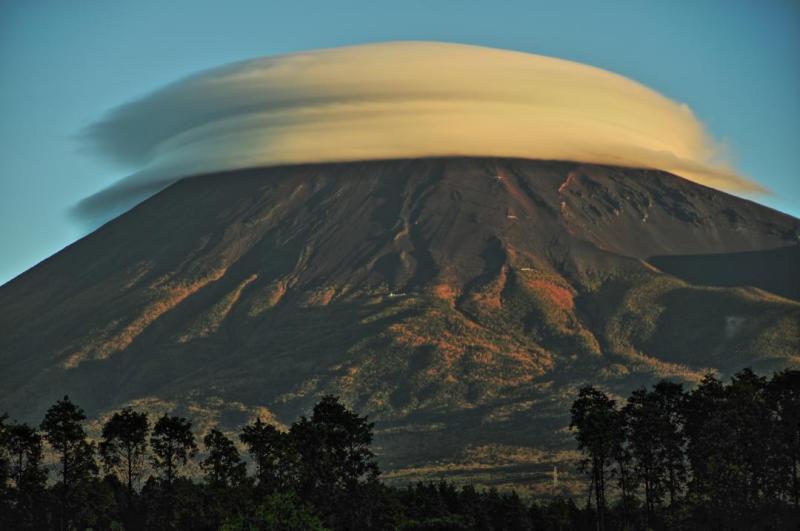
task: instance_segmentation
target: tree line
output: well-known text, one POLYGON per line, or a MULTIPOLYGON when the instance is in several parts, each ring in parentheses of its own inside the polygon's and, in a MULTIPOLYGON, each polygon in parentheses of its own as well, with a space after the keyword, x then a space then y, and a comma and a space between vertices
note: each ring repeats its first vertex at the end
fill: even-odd
POLYGON ((273 530, 496 529, 533 529, 533 518, 552 518, 559 530, 579 509, 563 500, 536 512, 515 493, 499 493, 495 490, 479 491, 472 487, 458 488, 447 482, 410 485, 404 488, 390 487, 379 481, 380 471, 372 451, 373 423, 345 407, 335 396, 324 396, 308 417, 302 416, 285 432, 259 419, 241 428, 238 438, 249 454, 255 471, 250 475, 235 442, 215 427, 198 442, 188 419, 164 414, 152 425, 147 414, 126 407, 105 421, 99 442, 90 441, 85 430, 85 413, 66 396, 49 408, 38 428, 0 418, 0 529, 122 529, 273 530), (45 443, 59 460, 51 483, 43 461, 45 443), (187 466, 197 457, 201 443, 205 453, 199 464, 203 481, 191 477, 187 466))
POLYGON ((733 376, 727 384, 708 374, 694 390, 687 391, 679 384, 663 380, 651 389, 641 388, 633 391, 624 403, 619 403, 592 385, 582 388, 571 409, 571 423, 580 449, 586 457, 582 465, 589 475, 590 485, 587 506, 592 506, 597 530, 615 529, 784 529, 800 527, 800 371, 788 369, 774 374, 770 380, 747 369, 733 376), (607 499, 612 493, 616 501, 610 509, 607 499))
POLYGON ((779 529, 798 524, 800 449, 800 371, 784 370, 768 380, 745 369, 726 384, 709 375, 692 391, 667 381, 636 390, 621 404, 596 387, 582 387, 571 409, 571 422, 587 474, 587 497, 524 501, 515 493, 456 486, 444 481, 395 487, 380 482, 380 471, 372 451, 373 423, 345 407, 335 396, 326 396, 285 431, 259 419, 242 427, 237 437, 252 462, 250 474, 233 439, 216 428, 197 441, 188 418, 163 414, 153 424, 146 413, 127 408, 116 412, 105 421, 99 442, 91 441, 85 432, 85 413, 66 396, 49 408, 38 428, 0 417, 0 529, 145 529, 302 530, 401 529, 405 530, 730 529, 779 529), (45 444, 59 461, 50 482, 44 462, 45 444), (200 467, 201 479, 187 469, 192 461, 200 467))

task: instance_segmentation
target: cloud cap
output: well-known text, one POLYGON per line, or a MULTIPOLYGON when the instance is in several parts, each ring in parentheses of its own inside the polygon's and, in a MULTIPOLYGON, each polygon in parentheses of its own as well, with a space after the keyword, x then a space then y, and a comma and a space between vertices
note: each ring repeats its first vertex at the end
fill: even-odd
POLYGON ((738 175, 720 156, 720 149, 686 105, 675 102, 632 80, 594 67, 545 56, 466 45, 425 42, 391 42, 279 55, 233 64, 191 76, 116 109, 86 131, 87 140, 102 155, 132 169, 136 173, 83 202, 82 208, 89 209, 153 191, 184 177, 260 166, 439 156, 487 156, 563 160, 665 170, 709 186, 733 192, 760 192, 763 187, 738 175))

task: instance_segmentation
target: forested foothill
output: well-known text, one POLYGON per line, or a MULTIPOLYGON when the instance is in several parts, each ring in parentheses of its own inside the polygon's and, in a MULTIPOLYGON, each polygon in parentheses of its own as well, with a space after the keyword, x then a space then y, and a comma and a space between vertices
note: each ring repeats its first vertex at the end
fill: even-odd
POLYGON ((623 401, 593 386, 582 387, 571 408, 571 423, 586 475, 586 491, 572 498, 523 499, 518 493, 443 482, 399 486, 382 483, 376 457, 372 451, 373 424, 330 395, 322 397, 308 417, 303 416, 284 431, 259 419, 242 427, 235 439, 214 428, 197 440, 190 419, 166 414, 153 420, 146 413, 126 408, 106 418, 99 441, 88 438, 84 412, 66 396, 48 409, 39 427, 13 421, 0 415, 0 528, 16 530, 138 529, 307 530, 487 530, 794 529, 800 521, 800 371, 787 369, 767 378, 745 369, 725 383, 710 374, 691 391, 669 380, 635 390, 623 401), (197 463, 202 475, 190 474, 190 463, 197 463), (57 463, 46 467, 45 455, 53 456, 57 463))

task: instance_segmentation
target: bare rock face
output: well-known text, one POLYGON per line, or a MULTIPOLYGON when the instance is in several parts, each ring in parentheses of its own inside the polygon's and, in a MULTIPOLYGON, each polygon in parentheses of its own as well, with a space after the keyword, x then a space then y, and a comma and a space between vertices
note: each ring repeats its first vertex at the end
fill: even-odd
POLYGON ((96 419, 126 404, 157 412, 178 411, 193 418, 200 431, 216 424, 230 431, 256 416, 286 424, 308 409, 324 393, 334 393, 377 422, 377 448, 389 479, 448 477, 492 484, 532 484, 555 464, 575 460, 566 414, 578 386, 592 382, 618 394, 665 377, 692 384, 712 369, 726 375, 749 365, 764 372, 800 363, 800 220, 663 172, 559 162, 453 158, 270 168, 191 178, 177 183, 0 288, 0 409, 19 419, 37 421, 55 399, 67 393, 96 419))

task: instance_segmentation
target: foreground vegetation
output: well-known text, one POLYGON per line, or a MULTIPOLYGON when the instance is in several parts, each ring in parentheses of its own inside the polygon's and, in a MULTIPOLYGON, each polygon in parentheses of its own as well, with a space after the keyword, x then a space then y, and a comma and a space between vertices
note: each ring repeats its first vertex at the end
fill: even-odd
POLYGON ((589 505, 593 499, 598 529, 771 529, 796 528, 799 523, 800 471, 800 371, 786 370, 776 374, 769 380, 744 369, 726 384, 709 375, 691 392, 684 391, 681 385, 663 381, 650 390, 642 388, 634 391, 621 405, 593 386, 582 388, 571 409, 572 421, 579 447, 587 457, 583 464, 590 477, 589 505), (606 501, 611 495, 618 500, 609 512, 606 501))
POLYGON ((99 444, 87 439, 83 411, 65 396, 49 409, 38 429, 0 417, 0 529, 195 529, 256 530, 389 529, 422 530, 701 529, 779 529, 797 525, 800 499, 800 371, 785 370, 768 380, 746 369, 725 384, 710 375, 691 393, 668 381, 634 391, 622 405, 595 387, 584 387, 572 406, 572 424, 588 476, 587 498, 524 501, 516 494, 456 486, 445 482, 392 487, 379 482, 379 469, 370 447, 373 425, 331 396, 324 396, 308 417, 303 416, 285 432, 259 420, 243 427, 237 437, 250 456, 255 473, 249 475, 234 441, 214 428, 202 438, 201 481, 190 479, 187 469, 200 451, 189 419, 164 414, 152 426, 147 414, 126 408, 106 419, 99 444), (44 462, 45 441, 58 460, 54 482, 49 482, 44 462))

